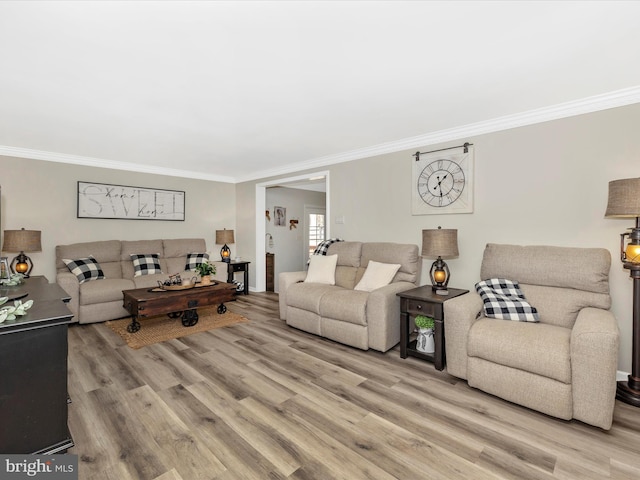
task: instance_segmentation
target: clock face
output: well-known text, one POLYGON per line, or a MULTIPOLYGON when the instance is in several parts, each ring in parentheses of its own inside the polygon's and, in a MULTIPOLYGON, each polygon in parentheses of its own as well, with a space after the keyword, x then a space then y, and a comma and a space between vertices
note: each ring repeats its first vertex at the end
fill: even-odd
POLYGON ((433 161, 426 166, 419 175, 417 181, 417 188, 420 198, 427 204, 435 208, 446 207, 453 204, 460 197, 464 190, 466 182, 464 171, 459 164, 452 160, 446 159, 439 159, 433 161))

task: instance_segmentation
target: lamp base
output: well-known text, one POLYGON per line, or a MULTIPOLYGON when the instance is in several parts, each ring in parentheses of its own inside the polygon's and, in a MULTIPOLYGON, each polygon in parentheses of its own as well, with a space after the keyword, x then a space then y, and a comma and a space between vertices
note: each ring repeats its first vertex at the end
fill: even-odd
POLYGON ((636 407, 640 407, 640 390, 635 389, 630 386, 630 382, 633 385, 635 382, 631 378, 626 381, 617 381, 616 399, 636 407))

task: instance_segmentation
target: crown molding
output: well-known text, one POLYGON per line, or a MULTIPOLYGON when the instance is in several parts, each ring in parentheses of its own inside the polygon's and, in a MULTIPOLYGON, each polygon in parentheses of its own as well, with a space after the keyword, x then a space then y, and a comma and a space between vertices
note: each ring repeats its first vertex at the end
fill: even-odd
POLYGON ((375 145, 363 148, 294 163, 282 167, 255 172, 250 175, 237 177, 223 176, 183 170, 108 160, 0 145, 0 155, 96 167, 221 182, 226 183, 237 183, 275 177, 350 161, 417 148, 426 147, 442 143, 559 119, 640 103, 640 86, 632 87, 568 102, 453 128, 375 145))
POLYGON ((62 163, 135 172, 153 174, 220 182, 227 183, 234 183, 237 181, 233 177, 208 174, 198 172, 146 165, 93 158, 52 152, 0 145, 0 155, 7 156, 62 163))
POLYGON ((510 115, 422 135, 385 143, 288 165, 281 168, 262 171, 246 177, 236 178, 236 182, 256 180, 262 178, 298 172, 303 170, 316 168, 415 148, 426 147, 437 144, 549 121, 640 103, 640 85, 599 95, 510 115))

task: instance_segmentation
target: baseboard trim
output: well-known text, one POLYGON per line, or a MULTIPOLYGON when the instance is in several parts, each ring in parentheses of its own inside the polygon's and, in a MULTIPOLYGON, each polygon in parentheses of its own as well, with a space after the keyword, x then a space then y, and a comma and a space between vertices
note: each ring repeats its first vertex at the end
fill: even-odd
POLYGON ((616 381, 625 381, 628 379, 629 373, 627 372, 617 371, 616 381))

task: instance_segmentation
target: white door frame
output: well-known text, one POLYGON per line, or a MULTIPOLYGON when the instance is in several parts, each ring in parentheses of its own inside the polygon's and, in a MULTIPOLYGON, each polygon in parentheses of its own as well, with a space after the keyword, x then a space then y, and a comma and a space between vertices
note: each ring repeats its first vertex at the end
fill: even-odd
POLYGON ((271 186, 286 186, 286 183, 299 183, 304 180, 311 180, 321 176, 325 176, 326 198, 326 237, 330 238, 330 205, 330 171, 319 171, 293 177, 289 177, 263 182, 256 184, 255 198, 256 206, 256 226, 255 224, 256 238, 255 275, 255 291, 262 292, 266 290, 266 260, 265 256, 266 252, 265 244, 266 230, 265 216, 266 204, 266 189, 271 186))

